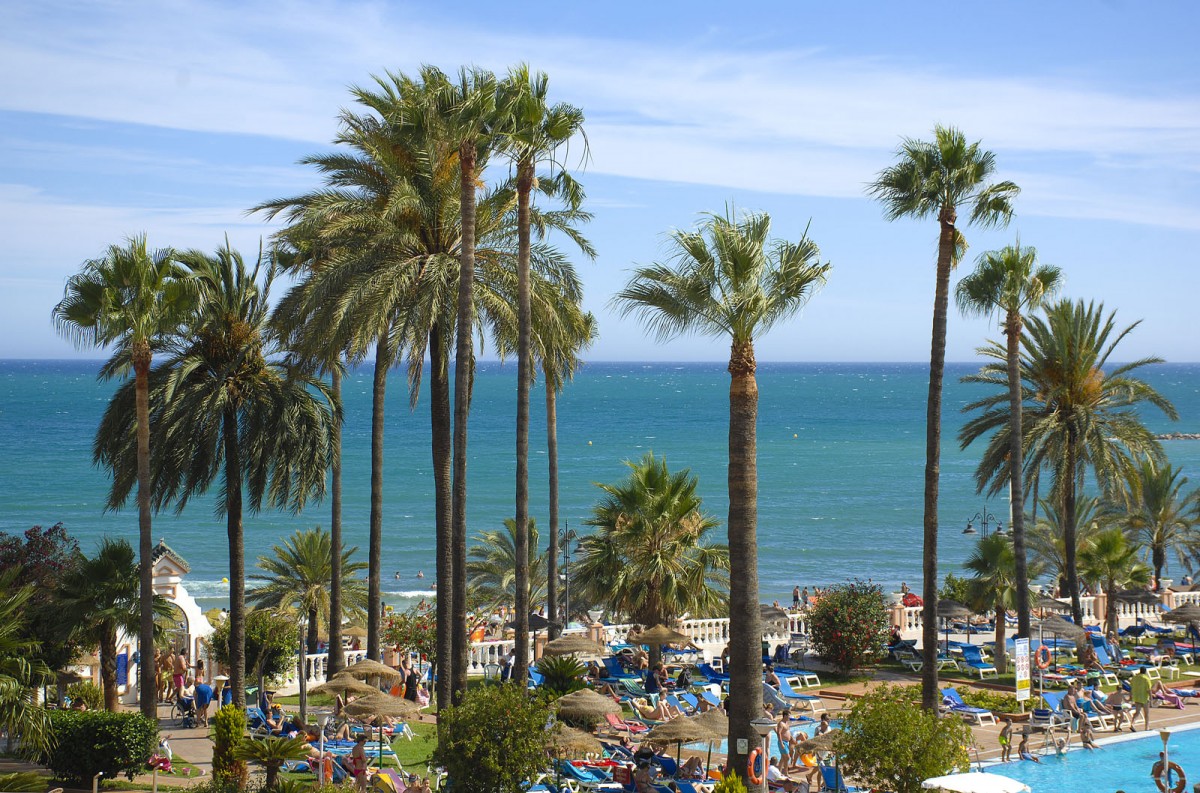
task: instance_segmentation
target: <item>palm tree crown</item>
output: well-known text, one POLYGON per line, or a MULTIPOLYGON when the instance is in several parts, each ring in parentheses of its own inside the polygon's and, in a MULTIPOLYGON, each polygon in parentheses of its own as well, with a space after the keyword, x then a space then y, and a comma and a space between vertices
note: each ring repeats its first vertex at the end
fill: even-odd
MULTIPOLYGON (((273 547, 274 556, 260 556, 257 565, 265 573, 251 575, 249 579, 262 583, 247 593, 247 599, 254 607, 274 609, 297 609, 308 614, 308 652, 316 653, 320 625, 332 626, 330 590, 332 571, 332 543, 330 533, 318 528, 299 530, 282 544, 273 547)), ((367 568, 367 563, 352 560, 358 547, 342 548, 341 559, 342 614, 336 617, 339 629, 345 617, 362 619, 365 614, 367 594, 364 582, 356 575, 367 568)))
POLYGON ((1150 581, 1150 568, 1138 559, 1139 549, 1118 526, 1095 533, 1080 550, 1079 559, 1082 575, 1085 579, 1097 584, 1107 593, 1106 604, 1106 632, 1118 631, 1117 614, 1117 593, 1124 588, 1143 587, 1150 581))
MULTIPOLYGON (((468 550, 467 573, 469 590, 474 601, 482 601, 489 612, 504 606, 511 612, 516 608, 516 521, 510 518, 504 520, 504 529, 483 531, 476 535, 474 544, 468 550)), ((544 600, 547 583, 547 554, 538 552, 539 535, 534 518, 530 518, 527 524, 529 537, 526 546, 529 557, 529 608, 535 608, 544 600)))
POLYGON ((1168 557, 1172 551, 1185 571, 1192 572, 1195 553, 1200 545, 1200 488, 1184 495, 1182 491, 1189 481, 1180 471, 1168 463, 1156 463, 1152 458, 1143 458, 1139 463, 1132 479, 1127 483, 1125 503, 1110 506, 1108 512, 1127 532, 1132 540, 1144 546, 1150 555, 1155 581, 1160 581, 1168 566, 1168 557))

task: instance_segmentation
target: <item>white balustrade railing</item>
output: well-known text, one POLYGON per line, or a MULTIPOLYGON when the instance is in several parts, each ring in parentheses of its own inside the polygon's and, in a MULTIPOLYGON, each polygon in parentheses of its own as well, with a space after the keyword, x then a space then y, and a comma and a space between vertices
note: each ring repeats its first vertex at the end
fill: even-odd
MULTIPOLYGON (((310 687, 324 683, 328 675, 328 665, 329 657, 327 653, 305 654, 305 679, 310 687)), ((279 694, 290 695, 299 692, 299 665, 294 659, 286 671, 281 675, 273 679, 279 694)), ((365 650, 344 650, 345 664, 349 666, 365 658, 367 654, 365 650)))

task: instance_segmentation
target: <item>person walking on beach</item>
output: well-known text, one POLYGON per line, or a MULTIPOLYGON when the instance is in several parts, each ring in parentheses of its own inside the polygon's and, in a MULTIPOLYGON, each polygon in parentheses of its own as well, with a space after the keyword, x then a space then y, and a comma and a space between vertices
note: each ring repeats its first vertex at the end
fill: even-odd
POLYGON ((797 610, 800 606, 800 600, 801 594, 799 585, 796 585, 793 589, 792 595, 793 599, 793 608, 797 610))
POLYGON ((1150 714, 1151 682, 1144 667, 1140 667, 1130 681, 1130 698, 1133 704, 1133 709, 1131 717, 1131 731, 1136 733, 1136 722, 1139 711, 1143 714, 1144 724, 1144 729, 1150 730, 1150 714))

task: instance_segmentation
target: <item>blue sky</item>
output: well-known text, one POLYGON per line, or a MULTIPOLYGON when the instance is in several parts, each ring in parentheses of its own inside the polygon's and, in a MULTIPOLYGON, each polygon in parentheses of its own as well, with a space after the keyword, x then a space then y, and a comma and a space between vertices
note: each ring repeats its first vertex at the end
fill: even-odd
MULTIPOLYGON (((298 158, 328 148, 348 88, 387 70, 411 71, 426 61, 450 70, 471 62, 502 72, 520 60, 549 73, 553 96, 585 109, 592 158, 582 175, 595 219, 588 229, 600 258, 579 264, 602 333, 591 357, 609 360, 719 360, 727 356, 726 342, 689 337, 668 345, 649 345, 639 325, 611 314, 607 303, 634 265, 662 257, 663 233, 727 204, 771 212, 776 235, 796 239, 806 226, 834 267, 829 283, 797 319, 757 342, 762 360, 927 361, 936 223, 887 222, 862 189, 890 161, 901 136, 928 136, 935 123, 955 124, 996 153, 1000 174, 1024 188, 1008 230, 965 230, 974 255, 1021 239, 1067 273, 1067 295, 1104 301, 1123 321, 1144 323, 1123 345, 1124 358, 1156 353, 1175 361, 1200 361, 1193 316, 1200 280, 1200 55, 1195 36, 1200 14, 1192 3, 994 3, 923 9, 900 3, 562 3, 158 2, 50 1, 0 3, 0 357, 89 357, 55 336, 49 317, 66 278, 107 245, 144 230, 154 246, 216 248, 225 236, 249 253, 271 229, 244 211, 264 199, 303 192, 317 183, 298 158)), ((953 315, 947 358, 967 361, 994 324, 953 315)))

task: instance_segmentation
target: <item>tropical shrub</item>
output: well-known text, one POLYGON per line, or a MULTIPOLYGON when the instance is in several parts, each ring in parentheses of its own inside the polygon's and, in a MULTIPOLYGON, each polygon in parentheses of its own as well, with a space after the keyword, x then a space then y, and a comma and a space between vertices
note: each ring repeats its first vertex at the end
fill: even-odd
MULTIPOLYGON (((247 678, 265 679, 282 674, 295 665, 297 648, 297 626, 294 619, 270 610, 258 609, 248 612, 245 619, 245 665, 247 678)), ((210 639, 210 647, 216 664, 228 667, 231 661, 228 643, 231 621, 227 619, 217 626, 210 639)))
POLYGON ((735 771, 730 771, 723 779, 717 782, 713 789, 713 793, 747 793, 747 788, 735 771))
POLYGON ((157 724, 139 713, 127 712, 81 711, 62 710, 49 713, 51 735, 54 748, 44 753, 38 760, 50 769, 57 778, 90 786, 91 781, 98 772, 111 779, 123 773, 130 779, 143 771, 158 742, 157 724))
POLYGON ((970 580, 964 577, 957 576, 953 573, 947 573, 938 595, 939 600, 950 600, 965 604, 971 600, 970 580))
POLYGON ((923 709, 918 700, 919 691, 914 687, 883 685, 861 697, 843 720, 843 732, 838 738, 837 746, 843 769, 870 788, 884 789, 900 793, 920 793, 922 780, 969 769, 967 747, 971 741, 970 729, 960 718, 943 719, 936 712, 923 709))
POLYGON ((877 660, 886 642, 889 626, 889 617, 881 586, 860 581, 831 585, 810 609, 808 622, 812 643, 819 656, 842 671, 850 671, 877 660))
POLYGON ((45 778, 36 772, 15 772, 11 773, 0 774, 0 789, 10 793, 43 793, 47 786, 45 778))
POLYGON ((234 759, 240 761, 249 761, 263 766, 266 772, 264 788, 273 791, 277 786, 279 773, 286 762, 304 759, 309 756, 310 746, 304 735, 291 738, 269 737, 263 740, 255 740, 245 737, 233 750, 234 759))
POLYGON ((434 763, 445 768, 455 793, 522 793, 532 778, 545 766, 546 723, 549 717, 549 707, 539 700, 530 698, 523 686, 504 684, 470 689, 464 693, 461 703, 444 708, 438 715, 439 741, 433 755, 434 763))
POLYGON ((586 669, 578 660, 570 656, 544 656, 537 663, 536 670, 546 678, 541 687, 551 693, 556 697, 584 688, 585 684, 583 679, 586 669))
POLYGON ((246 734, 247 724, 246 713, 235 705, 231 704, 220 708, 215 715, 213 735, 214 744, 213 757, 213 773, 215 782, 230 785, 239 790, 245 788, 248 778, 248 770, 245 761, 237 758, 235 752, 246 734))
POLYGON ((959 693, 965 704, 975 707, 985 708, 1000 713, 1017 713, 1019 709, 1015 695, 1001 692, 976 689, 969 689, 963 688, 959 693))
POLYGON ((66 692, 72 706, 79 702, 83 702, 89 710, 100 710, 103 705, 103 693, 99 687, 90 681, 82 681, 69 685, 66 692))

